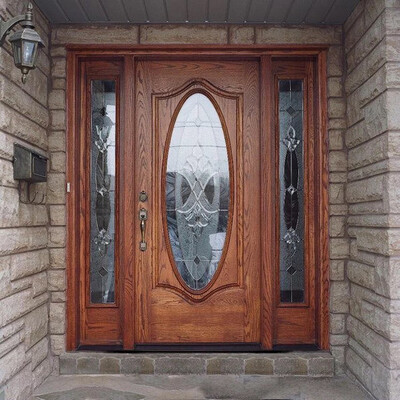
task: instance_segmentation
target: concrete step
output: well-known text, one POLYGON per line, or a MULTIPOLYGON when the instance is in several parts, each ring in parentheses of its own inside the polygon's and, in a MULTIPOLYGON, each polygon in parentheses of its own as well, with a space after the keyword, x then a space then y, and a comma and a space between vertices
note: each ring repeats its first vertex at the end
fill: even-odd
POLYGON ((132 374, 155 375, 252 375, 290 376, 330 377, 334 375, 334 358, 328 351, 297 352, 273 353, 120 353, 98 352, 65 352, 60 357, 59 371, 61 375, 92 374, 121 374, 128 375, 132 374))

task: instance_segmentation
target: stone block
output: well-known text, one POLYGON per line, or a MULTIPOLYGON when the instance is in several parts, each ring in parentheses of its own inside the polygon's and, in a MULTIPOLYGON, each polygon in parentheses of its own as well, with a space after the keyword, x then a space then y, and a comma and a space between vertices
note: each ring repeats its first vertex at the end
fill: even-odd
POLYGON ((70 357, 62 356, 64 357, 60 357, 59 366, 61 375, 69 375, 76 374, 77 372, 77 361, 75 357, 70 357))
POLYGON ((64 173, 66 169, 66 156, 65 152, 52 152, 50 156, 50 170, 53 172, 60 172, 64 173))
POLYGON ((47 198, 48 204, 65 204, 66 185, 65 180, 65 174, 59 173, 48 173, 48 183, 47 187, 48 189, 47 198))
POLYGON ((176 357, 160 357, 155 360, 155 374, 180 375, 191 374, 196 375, 201 374, 205 374, 206 370, 205 364, 205 360, 203 358, 191 357, 178 358, 176 357))
POLYGON ((50 295, 50 301, 53 303, 61 303, 66 301, 66 292, 64 291, 57 291, 55 292, 51 292, 50 295))
POLYGON ((350 299, 349 283, 346 281, 335 281, 331 282, 330 295, 330 312, 335 313, 342 313, 340 314, 348 313, 349 309, 349 297, 350 299))
MULTIPOLYGON (((50 337, 51 349, 54 355, 58 355, 58 356, 65 352, 66 348, 65 343, 65 336, 63 335, 50 335, 50 337)), ((61 363, 61 359, 63 358, 60 358, 60 365, 61 363)), ((76 367, 76 363, 74 367, 75 369, 76 367)), ((76 372, 72 372, 70 373, 74 373, 76 372)))
POLYGON ((346 199, 349 203, 353 203, 362 202, 381 200, 385 189, 385 178, 383 175, 379 175, 358 181, 348 183, 347 188, 346 195, 346 199))
POLYGON ((308 360, 304 359, 288 357, 286 358, 282 357, 275 360, 275 368, 274 373, 277 375, 287 376, 306 375, 308 374, 308 360))
POLYGON ((348 257, 349 251, 349 243, 347 239, 335 238, 331 238, 330 241, 330 258, 333 259, 344 259, 348 257))
POLYGON ((341 27, 327 26, 322 27, 312 26, 288 25, 284 27, 276 25, 264 25, 266 26, 256 27, 256 43, 261 44, 280 44, 284 43, 291 44, 341 44, 341 27))
POLYGON ((55 269, 65 269, 66 265, 65 264, 66 261, 65 256, 65 248, 52 248, 49 250, 50 264, 50 268, 55 269))
POLYGON ((32 370, 33 370, 41 363, 47 358, 49 350, 49 342, 47 337, 45 337, 35 345, 31 348, 27 354, 31 359, 32 370))
POLYGON ((24 344, 21 344, 2 357, 1 361, 0 376, 0 384, 4 384, 8 380, 14 376, 24 364, 28 361, 25 351, 24 344))
POLYGON ((50 131, 48 139, 48 143, 49 151, 55 151, 53 152, 60 151, 65 152, 66 150, 66 142, 65 135, 66 135, 64 131, 50 131))
POLYGON ((98 357, 97 357, 84 356, 77 359, 77 366, 76 366, 78 375, 79 374, 98 374, 100 369, 100 361, 98 357))
POLYGON ((100 359, 100 366, 99 368, 100 374, 117 374, 121 373, 121 360, 117 358, 113 357, 106 357, 100 359))
POLYGON ((120 25, 87 25, 83 26, 65 25, 52 30, 52 45, 75 44, 89 44, 96 43, 104 45, 109 44, 134 44, 138 43, 138 35, 139 27, 136 25, 120 25))
POLYGON ((344 118, 346 115, 346 102, 344 98, 331 98, 329 99, 328 100, 328 118, 344 118))
POLYGON ((273 359, 265 358, 259 358, 255 357, 253 358, 247 359, 245 365, 245 374, 252 375, 273 375, 274 373, 274 363, 273 359))
POLYGON ((19 114, 5 104, 0 107, 0 128, 3 132, 0 133, 0 143, 1 147, 0 154, 1 156, 12 161, 13 153, 13 144, 18 141, 5 134, 4 132, 14 135, 14 137, 22 139, 42 149, 47 149, 47 131, 46 133, 47 125, 44 128, 37 123, 29 119, 27 115, 23 114, 19 114))
POLYGON ((12 255, 10 259, 11 265, 11 279, 14 280, 20 279, 43 271, 47 269, 49 265, 49 254, 47 249, 41 249, 43 250, 34 251, 26 253, 16 254, 12 255))
POLYGON ((64 226, 66 223, 66 207, 63 205, 50 205, 50 221, 51 225, 56 226, 64 226))
POLYGON ((37 297, 41 294, 46 293, 48 296, 47 292, 48 288, 47 281, 47 276, 46 272, 41 272, 43 273, 35 274, 32 278, 32 285, 33 297, 37 297))
MULTIPOLYGON (((49 94, 48 103, 49 109, 55 110, 60 109, 65 109, 66 104, 65 97, 65 91, 63 90, 52 90, 49 94)), ((52 75, 53 77, 57 75, 52 75)))
POLYGON ((329 203, 332 204, 340 204, 345 203, 344 194, 344 185, 342 184, 331 184, 329 187, 329 203))
POLYGON ((48 312, 47 305, 43 304, 25 316, 25 343, 26 349, 28 349, 37 343, 47 335, 48 331, 48 312))
POLYGON ((50 113, 50 125, 51 129, 56 130, 65 130, 66 128, 66 120, 65 111, 63 110, 51 110, 50 113))
MULTIPOLYGON (((65 78, 66 76, 66 60, 63 56, 58 58, 53 58, 52 61, 52 65, 51 74, 52 78, 65 78)), ((53 107, 55 104, 51 101, 55 99, 52 96, 52 92, 50 92, 49 101, 49 103, 50 109, 65 108, 63 107, 53 107)), ((60 98, 56 100, 60 103, 60 98)))
POLYGON ((335 359, 326 357, 324 358, 312 358, 309 360, 308 373, 310 376, 314 377, 323 376, 325 377, 334 375, 334 360, 335 359))
POLYGON ((344 334, 346 331, 346 314, 342 314, 332 313, 330 315, 330 333, 333 334, 344 334))
POLYGON ((154 374, 154 363, 155 365, 154 359, 147 357, 126 357, 121 360, 121 373, 124 374, 154 374))
POLYGON ((140 31, 140 44, 186 44, 228 44, 228 30, 227 26, 217 25, 142 25, 140 31))
POLYGON ((66 282, 65 271, 63 270, 49 270, 48 273, 48 290, 51 291, 64 291, 66 288, 66 282))
POLYGON ((347 266, 347 275, 350 281, 354 282, 360 285, 368 288, 374 290, 375 286, 375 267, 349 260, 347 266))
POLYGON ((346 218, 340 216, 330 217, 329 231, 330 237, 343 237, 345 234, 346 218))
POLYGON ((366 388, 371 391, 372 387, 372 371, 371 366, 366 363, 360 356, 355 353, 353 349, 349 348, 346 353, 346 364, 349 369, 366 388))
POLYGON ((66 233, 65 227, 49 227, 48 232, 49 240, 48 245, 50 248, 53 247, 65 247, 66 233))
POLYGON ((206 373, 210 375, 217 374, 234 374, 238 375, 243 374, 244 370, 244 360, 240 358, 232 357, 217 357, 206 360, 206 373))
POLYGON ((255 40, 255 31, 254 27, 244 26, 230 26, 229 29, 229 43, 232 44, 253 44, 255 40))
POLYGON ((332 76, 341 77, 343 74, 344 68, 344 61, 343 50, 341 46, 330 46, 328 51, 327 60, 327 73, 328 77, 334 77, 332 76))
POLYGON ((347 154, 343 151, 331 151, 329 154, 329 171, 332 172, 338 171, 339 172, 343 172, 347 171, 347 154))
POLYGON ((50 323, 50 333, 53 334, 61 334, 65 333, 66 316, 65 309, 65 304, 63 303, 51 303, 50 306, 50 311, 49 315, 50 323))
POLYGON ((17 86, 13 84, 8 80, 2 79, 0 82, 0 99, 12 109, 28 117, 37 124, 46 129, 49 123, 49 114, 46 106, 32 100, 31 96, 17 86))
POLYGON ((46 247, 47 243, 46 236, 47 227, 21 227, 19 228, 12 228, 5 230, 0 230, 0 255, 14 254, 26 251, 35 250, 41 249, 46 247))
POLYGON ((328 97, 338 97, 338 98, 343 96, 343 78, 341 77, 329 77, 328 80, 327 93, 328 97))
POLYGON ((330 263, 330 279, 333 281, 341 281, 345 279, 344 267, 345 263, 344 260, 331 260, 330 263))

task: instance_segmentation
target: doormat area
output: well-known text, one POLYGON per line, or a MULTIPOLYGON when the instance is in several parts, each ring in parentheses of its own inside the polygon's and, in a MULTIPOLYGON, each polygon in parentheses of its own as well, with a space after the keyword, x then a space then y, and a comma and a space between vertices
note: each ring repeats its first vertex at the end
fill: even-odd
POLYGON ((37 400, 140 400, 145 399, 145 396, 134 393, 130 393, 124 392, 102 387, 81 387, 70 390, 52 393, 36 396, 37 400))

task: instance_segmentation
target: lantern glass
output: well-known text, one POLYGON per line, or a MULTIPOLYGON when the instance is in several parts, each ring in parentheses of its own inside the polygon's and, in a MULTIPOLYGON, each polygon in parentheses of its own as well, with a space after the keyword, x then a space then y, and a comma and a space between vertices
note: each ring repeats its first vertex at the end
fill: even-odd
POLYGON ((21 45, 21 41, 14 41, 16 42, 12 42, 13 53, 14 57, 14 62, 17 67, 21 65, 21 58, 22 52, 21 45))
POLYGON ((30 41, 26 40, 22 40, 22 65, 24 66, 33 68, 35 65, 37 50, 36 52, 37 47, 37 43, 30 41))

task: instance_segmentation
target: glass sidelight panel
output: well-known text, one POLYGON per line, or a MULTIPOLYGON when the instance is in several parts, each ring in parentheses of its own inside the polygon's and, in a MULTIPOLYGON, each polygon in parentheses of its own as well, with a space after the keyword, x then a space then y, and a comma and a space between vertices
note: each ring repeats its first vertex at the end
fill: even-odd
POLYGON ((116 82, 112 80, 92 80, 91 85, 91 129, 90 152, 91 156, 90 167, 90 297, 91 303, 114 303, 115 299, 115 197, 116 171, 116 82))
POLYGON ((304 194, 303 139, 303 80, 279 80, 279 129, 280 133, 279 160, 280 194, 280 302, 296 303, 304 301, 304 194))
POLYGON ((229 167, 227 147, 221 121, 215 107, 208 97, 200 93, 190 95, 181 107, 174 126, 168 152, 166 186, 166 203, 168 232, 172 252, 177 269, 180 275, 189 288, 199 290, 205 287, 211 280, 216 272, 223 252, 227 230, 230 198, 229 177, 229 167))

